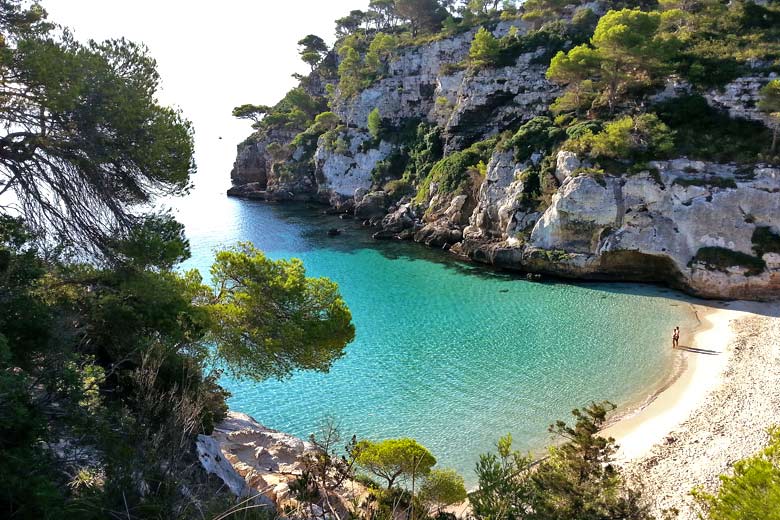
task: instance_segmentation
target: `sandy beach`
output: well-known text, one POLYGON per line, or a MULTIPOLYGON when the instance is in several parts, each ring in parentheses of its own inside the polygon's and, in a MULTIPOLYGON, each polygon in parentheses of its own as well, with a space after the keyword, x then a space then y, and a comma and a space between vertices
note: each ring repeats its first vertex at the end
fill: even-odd
POLYGON ((730 302, 713 305, 692 304, 701 323, 697 330, 681 336, 679 364, 674 377, 649 404, 626 416, 605 430, 604 434, 614 437, 621 447, 615 459, 624 466, 629 477, 642 485, 656 515, 660 518, 664 509, 678 509, 680 520, 697 519, 698 510, 689 493, 695 486, 712 491, 717 489, 718 475, 728 473, 733 463, 758 451, 767 441, 766 431, 772 424, 780 424, 780 307, 779 303, 730 302))

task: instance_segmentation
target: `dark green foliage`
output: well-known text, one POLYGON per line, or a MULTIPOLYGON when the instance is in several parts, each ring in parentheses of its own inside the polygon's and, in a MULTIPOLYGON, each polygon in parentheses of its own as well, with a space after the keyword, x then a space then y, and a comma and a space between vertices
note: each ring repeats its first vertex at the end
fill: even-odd
POLYGON ((559 421, 548 430, 565 440, 562 444, 550 448, 549 456, 535 464, 527 457, 511 450, 511 437, 501 439, 498 444, 498 455, 488 454, 482 456, 477 466, 479 488, 470 498, 477 520, 580 520, 584 519, 603 520, 618 518, 630 520, 647 520, 651 518, 642 504, 640 493, 626 484, 618 468, 611 463, 616 448, 614 439, 600 436, 599 432, 605 423, 607 412, 615 408, 610 403, 598 404, 593 403, 582 410, 574 410, 575 424, 571 425, 559 421))
POLYGON ((473 68, 479 68, 492 66, 497 63, 500 53, 500 48, 499 41, 492 35, 493 34, 482 26, 476 33, 471 45, 469 52, 469 62, 473 68))
POLYGON ((385 160, 377 162, 371 174, 374 185, 382 185, 383 182, 389 179, 399 179, 403 174, 409 161, 409 157, 400 150, 395 150, 385 160))
POLYGON ((545 116, 538 116, 533 118, 521 126, 511 139, 502 144, 502 149, 514 149, 516 161, 521 162, 528 160, 534 152, 542 152, 551 150, 563 137, 563 131, 553 123, 551 119, 545 116))
POLYGON ((603 129, 603 122, 598 120, 592 120, 588 121, 582 121, 571 124, 565 130, 567 136, 572 139, 576 139, 582 137, 587 132, 594 134, 600 133, 603 129))
POLYGON ((367 128, 369 132, 374 139, 378 139, 382 131, 382 118, 378 108, 374 108, 369 114, 367 122, 367 128))
MULTIPOLYGON (((42 22, 43 10, 22 1, 0 0, 3 78, 14 78, 3 99, 2 122, 12 133, 0 139, 0 192, 15 190, 22 218, 11 217, 0 207, 0 475, 0 515, 4 518, 181 518, 202 515, 213 495, 193 451, 196 435, 207 434, 226 413, 227 392, 218 385, 219 365, 256 378, 304 367, 326 369, 354 332, 347 309, 331 281, 306 279, 300 262, 274 263, 244 250, 224 253, 215 267, 215 280, 222 282, 216 292, 203 285, 199 273, 173 271, 190 254, 182 226, 166 214, 136 215, 134 207, 159 195, 185 193, 192 168, 192 135, 188 123, 175 112, 156 105, 157 72, 144 48, 124 41, 80 45, 69 35, 50 35, 51 26, 42 22), (102 255, 71 255, 70 245, 102 255), (230 342, 240 335, 240 349, 230 342)), ((302 124, 322 111, 322 100, 295 88, 261 122, 302 124)), ((260 118, 258 106, 243 106, 236 111, 239 116, 260 118)), ((315 123, 333 124, 333 117, 320 116, 315 123)))
POLYGON ((675 34, 681 43, 677 69, 695 85, 706 87, 722 85, 746 73, 755 73, 756 69, 748 65, 749 61, 759 62, 775 70, 780 69, 780 24, 776 22, 780 17, 780 7, 775 1, 762 6, 750 1, 721 2, 709 0, 696 2, 694 9, 676 14, 674 24, 668 24, 667 31, 675 34))
POLYGON ((396 11, 399 17, 408 22, 412 36, 416 36, 420 32, 428 33, 440 31, 443 20, 447 17, 446 9, 445 11, 437 0, 395 0, 395 5, 396 11))
POLYGON ((758 122, 734 118, 709 106, 706 100, 701 95, 690 95, 670 100, 654 107, 659 119, 675 131, 675 154, 696 159, 720 162, 755 162, 761 153, 767 151, 771 143, 771 131, 758 122))
POLYGON ((157 268, 158 269, 169 270, 190 257, 189 243, 184 234, 184 227, 167 214, 147 216, 132 228, 125 238, 116 242, 114 249, 119 262, 140 270, 157 268))
POLYGON ((479 482, 479 488, 470 494, 469 499, 475 518, 479 520, 510 520, 519 519, 528 506, 532 495, 531 481, 525 477, 532 464, 532 458, 511 449, 512 439, 510 434, 500 439, 497 444, 497 453, 488 453, 480 455, 476 468, 476 472, 479 482))
POLYGON ((242 244, 237 248, 219 252, 211 271, 215 296, 208 307, 209 313, 214 321, 209 336, 217 343, 217 352, 234 374, 259 380, 270 377, 287 378, 295 369, 307 369, 327 371, 333 362, 344 354, 344 348, 354 337, 354 327, 351 322, 351 315, 335 284, 326 278, 306 278, 303 263, 299 259, 272 261, 249 244, 242 244))
POLYGON ((701 177, 697 177, 689 178, 679 177, 674 180, 673 184, 679 185, 684 187, 691 186, 712 187, 724 189, 736 189, 737 187, 736 181, 732 178, 715 176, 705 176, 701 177))
POLYGON ((145 47, 123 40, 79 43, 68 33, 55 33, 44 20, 45 11, 35 4, 12 0, 0 4, 0 36, 3 41, 0 83, 4 92, 0 105, 5 132, 0 137, 0 193, 13 192, 28 226, 40 231, 45 230, 57 241, 104 254, 107 242, 118 232, 126 232, 135 222, 139 206, 148 203, 153 197, 186 193, 189 183, 189 175, 194 169, 192 127, 178 111, 158 105, 156 94, 160 79, 155 64, 145 47))
POLYGON ((403 177, 412 182, 414 182, 427 177, 432 167, 442 158, 443 152, 443 145, 439 128, 435 125, 421 123, 416 127, 414 137, 408 147, 409 162, 403 177))
POLYGON ((299 48, 299 53, 303 61, 311 66, 313 71, 318 66, 328 53, 328 48, 323 39, 315 35, 311 34, 305 37, 298 42, 299 48))
POLYGON ((576 44, 586 41, 592 31, 587 34, 582 33, 571 26, 559 21, 555 21, 546 24, 537 30, 531 31, 525 34, 508 35, 501 39, 500 53, 496 61, 496 66, 513 66, 520 55, 543 48, 545 52, 534 58, 533 63, 542 63, 547 64, 556 53, 576 44))
POLYGON ((607 163, 616 161, 620 162, 629 160, 638 161, 643 161, 655 158, 666 158, 674 149, 674 132, 654 114, 647 113, 636 116, 627 116, 605 123, 602 130, 595 134, 588 130, 580 133, 579 137, 568 140, 564 147, 582 155, 586 154, 592 158, 606 161, 607 163))
POLYGON ((428 196, 430 184, 434 181, 438 186, 439 192, 448 193, 461 193, 472 183, 470 174, 480 162, 488 161, 497 141, 493 139, 477 143, 461 151, 455 152, 443 158, 432 167, 429 174, 421 183, 415 201, 422 201, 428 196))
POLYGON ((738 267, 747 269, 746 276, 752 276, 757 275, 764 271, 766 267, 766 263, 761 258, 737 251, 734 251, 726 248, 709 246, 700 248, 689 263, 689 267, 696 263, 703 263, 707 269, 727 272, 730 267, 738 267))
POLYGON ((780 519, 780 451, 780 430, 775 428, 770 431, 770 441, 767 447, 757 454, 734 464, 733 474, 720 476, 721 484, 717 493, 711 494, 699 489, 692 492, 706 514, 705 518, 712 520, 746 520, 750 519, 773 520, 780 519))
POLYGON ((755 229, 752 238, 753 248, 756 256, 761 257, 768 253, 780 253, 780 234, 775 233, 770 227, 760 226, 755 229))
POLYGON ((378 163, 372 173, 372 179, 376 185, 381 186, 385 181, 403 178, 403 184, 394 185, 398 194, 405 194, 409 188, 426 178, 432 167, 441 159, 443 151, 443 145, 438 127, 418 120, 408 120, 396 128, 388 128, 383 133, 382 138, 394 144, 395 148, 388 158, 378 163))

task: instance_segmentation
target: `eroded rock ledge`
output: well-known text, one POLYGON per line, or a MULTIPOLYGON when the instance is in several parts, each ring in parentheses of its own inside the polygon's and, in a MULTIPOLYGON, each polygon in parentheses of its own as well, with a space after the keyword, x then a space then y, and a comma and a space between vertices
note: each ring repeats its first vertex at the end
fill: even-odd
MULTIPOLYGON (((298 501, 292 489, 306 468, 306 457, 318 453, 315 446, 294 436, 265 427, 246 414, 229 410, 227 417, 217 425, 210 436, 199 435, 196 446, 201 463, 208 473, 214 474, 222 480, 232 493, 239 497, 253 497, 256 503, 267 506, 271 510, 288 512, 288 517, 328 517, 328 510, 324 504, 303 504, 298 501), (320 509, 311 512, 312 507, 320 509)), ((341 518, 346 517, 349 510, 349 501, 362 495, 366 490, 358 484, 350 481, 335 489, 329 497, 329 506, 335 508, 341 518)))

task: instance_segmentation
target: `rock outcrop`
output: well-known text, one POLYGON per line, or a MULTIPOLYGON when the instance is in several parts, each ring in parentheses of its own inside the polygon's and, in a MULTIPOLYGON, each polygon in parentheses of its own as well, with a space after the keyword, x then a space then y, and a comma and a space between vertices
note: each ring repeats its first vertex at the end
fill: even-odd
MULTIPOLYGON (((237 497, 254 497, 255 502, 276 511, 295 511, 302 506, 292 490, 304 471, 306 457, 316 453, 317 447, 291 435, 267 428, 246 414, 230 411, 224 421, 217 425, 210 436, 199 435, 196 446, 201 463, 208 473, 217 475, 237 497)), ((357 483, 349 481, 333 491, 329 498, 330 507, 335 507, 343 519, 349 509, 348 501, 363 494, 366 490, 357 483)), ((309 517, 310 507, 320 508, 317 517, 329 517, 327 511, 323 514, 323 505, 307 504, 301 515, 292 514, 288 517, 309 517)))
POLYGON ((650 163, 653 169, 632 176, 608 177, 598 180, 588 176, 576 176, 567 178, 534 228, 524 252, 524 268, 573 277, 618 278, 667 282, 701 296, 715 298, 772 298, 780 294, 780 273, 775 252, 761 252, 755 236, 759 229, 772 236, 780 232, 780 169, 759 166, 741 171, 735 166, 680 159, 650 163), (719 259, 712 259, 700 253, 708 248, 719 253, 719 259))

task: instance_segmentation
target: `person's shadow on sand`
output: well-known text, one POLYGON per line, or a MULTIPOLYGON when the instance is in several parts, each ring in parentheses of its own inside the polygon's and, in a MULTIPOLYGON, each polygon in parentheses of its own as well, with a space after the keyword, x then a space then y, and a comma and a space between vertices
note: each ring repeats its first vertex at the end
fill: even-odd
POLYGON ((699 348, 680 345, 680 346, 676 347, 677 350, 681 350, 694 353, 709 355, 720 355, 720 352, 699 348))

